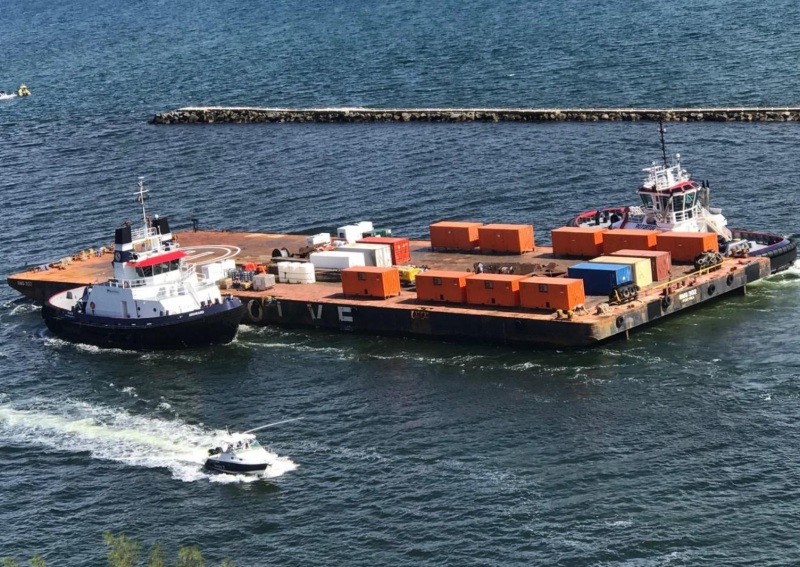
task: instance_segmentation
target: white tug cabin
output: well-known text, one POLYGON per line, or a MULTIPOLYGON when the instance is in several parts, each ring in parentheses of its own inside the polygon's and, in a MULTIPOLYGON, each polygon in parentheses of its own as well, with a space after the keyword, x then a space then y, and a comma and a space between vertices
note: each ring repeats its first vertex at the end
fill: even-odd
POLYGON ((123 318, 152 318, 189 313, 222 301, 221 293, 215 282, 201 280, 195 270, 195 265, 184 261, 186 254, 174 240, 166 218, 147 218, 145 206, 147 191, 143 186, 143 179, 139 178, 137 200, 141 203, 143 224, 136 228, 128 224, 116 229, 113 268, 113 278, 101 284, 87 285, 79 302, 79 307, 84 313, 100 317, 123 318))
POLYGON ((709 186, 692 179, 680 163, 680 154, 675 154, 672 165, 659 165, 654 162, 651 167, 643 169, 649 174, 637 192, 642 202, 642 206, 631 206, 627 217, 615 226, 630 228, 657 229, 668 231, 685 232, 713 232, 719 235, 725 243, 732 239, 731 231, 727 227, 727 221, 719 209, 710 208, 709 186))

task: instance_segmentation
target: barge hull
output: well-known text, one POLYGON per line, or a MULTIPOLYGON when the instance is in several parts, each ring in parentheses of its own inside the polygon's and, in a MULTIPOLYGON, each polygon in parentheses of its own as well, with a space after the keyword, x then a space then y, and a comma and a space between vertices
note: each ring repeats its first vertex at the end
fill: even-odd
MULTIPOLYGON (((584 308, 559 317, 556 311, 420 301, 415 292, 403 288, 398 296, 377 299, 344 295, 340 282, 332 280, 308 284, 279 283, 267 291, 236 289, 227 290, 245 304, 241 322, 246 324, 318 329, 336 332, 402 336, 440 340, 475 341, 534 347, 583 347, 626 336, 636 329, 718 298, 744 291, 746 285, 771 275, 771 258, 749 257, 740 259, 726 258, 716 271, 694 272, 692 266, 673 264, 671 280, 649 286, 640 292, 637 299, 621 305, 609 305, 608 297, 587 296, 584 308)), ((412 262, 416 265, 453 269, 467 273, 479 262, 487 269, 510 270, 516 274, 566 273, 569 265, 579 260, 557 258, 549 247, 537 247, 536 251, 519 255, 484 255, 475 252, 433 251, 429 241, 411 241, 412 262)), ((299 250, 305 243, 306 236, 200 231, 178 234, 182 248, 199 261, 219 261, 211 252, 224 250, 228 257, 235 256, 237 263, 270 263, 263 250, 282 249, 299 250)), ((40 303, 58 291, 106 279, 110 264, 107 258, 92 258, 60 268, 41 271, 30 270, 8 277, 9 285, 40 303)), ((797 254, 793 246, 788 254, 797 254)))
POLYGON ((690 308, 731 295, 744 293, 746 285, 770 275, 770 265, 767 259, 760 259, 665 286, 660 293, 650 294, 622 306, 616 306, 605 313, 581 312, 570 318, 532 311, 453 307, 415 301, 401 301, 391 304, 376 300, 348 298, 339 294, 313 300, 293 299, 280 288, 277 294, 263 299, 251 294, 239 296, 247 305, 243 322, 247 324, 320 329, 333 332, 407 337, 456 341, 478 341, 510 345, 546 348, 586 347, 617 338, 627 338, 630 332, 690 308))

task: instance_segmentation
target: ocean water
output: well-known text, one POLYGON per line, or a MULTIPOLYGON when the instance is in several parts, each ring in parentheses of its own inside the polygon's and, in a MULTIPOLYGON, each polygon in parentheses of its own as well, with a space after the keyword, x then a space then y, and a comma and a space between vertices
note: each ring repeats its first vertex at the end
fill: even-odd
MULTIPOLYGON (((146 355, 63 343, 47 332, 38 309, 6 285, 0 290, 0 554, 23 561, 40 552, 49 565, 92 566, 105 564, 101 532, 111 530, 175 551, 180 545, 199 545, 211 565, 228 556, 240 565, 788 565, 800 554, 794 531, 800 517, 800 394, 797 322, 800 318, 800 268, 750 286, 747 293, 674 318, 594 350, 552 351, 243 327, 235 343, 206 350, 146 355), (275 459, 268 479, 208 476, 200 469, 205 452, 228 427, 240 430, 301 415, 305 419, 261 432, 275 459)), ((766 9, 743 2, 503 2, 285 2, 207 5, 187 2, 0 2, 0 90, 28 84, 32 97, 0 100, 0 195, 3 205, 0 269, 3 275, 107 243, 120 222, 135 215, 135 178, 144 175, 153 211, 170 216, 173 228, 187 229, 196 216, 203 228, 279 232, 316 232, 363 219, 413 238, 425 238, 429 223, 445 218, 534 224, 537 243, 548 244, 549 232, 581 209, 632 202, 643 168, 661 156, 654 123, 532 124, 423 124, 150 126, 155 113, 187 105, 332 106, 764 106, 797 104, 798 5, 779 0, 766 9)), ((800 141, 796 124, 667 124, 667 146, 697 178, 710 180, 713 200, 733 226, 793 235, 797 230, 796 163, 800 141)))

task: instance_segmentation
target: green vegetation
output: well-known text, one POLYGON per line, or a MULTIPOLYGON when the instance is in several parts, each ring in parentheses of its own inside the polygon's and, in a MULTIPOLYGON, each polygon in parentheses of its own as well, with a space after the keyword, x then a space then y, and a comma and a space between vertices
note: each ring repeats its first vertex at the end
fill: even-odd
MULTIPOLYGON (((139 541, 128 537, 123 533, 116 535, 107 530, 103 535, 103 540, 108 549, 107 556, 109 567, 137 567, 139 563, 139 556, 141 545, 139 541)), ((173 567, 207 567, 199 546, 181 546, 178 551, 178 556, 173 567)), ((169 563, 164 548, 156 542, 151 548, 148 557, 147 567, 168 567, 169 563)), ((30 567, 46 567, 46 563, 40 555, 35 554, 29 563, 30 567)), ((15 559, 7 557, 0 560, 0 567, 22 567, 15 559)), ((221 567, 235 567, 235 563, 227 558, 221 563, 221 567)))

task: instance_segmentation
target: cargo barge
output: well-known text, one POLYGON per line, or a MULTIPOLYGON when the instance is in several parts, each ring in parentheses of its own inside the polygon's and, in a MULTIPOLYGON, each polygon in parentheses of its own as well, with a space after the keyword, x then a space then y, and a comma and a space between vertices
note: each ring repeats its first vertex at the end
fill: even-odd
MULTIPOLYGON (((431 240, 386 239, 393 255, 391 266, 366 266, 366 261, 350 267, 320 268, 320 259, 339 262, 347 254, 364 254, 332 246, 340 242, 315 242, 315 236, 205 231, 174 232, 189 261, 198 263, 198 270, 235 260, 236 274, 222 274, 220 285, 246 305, 243 324, 322 329, 338 332, 404 336, 445 340, 470 340, 541 347, 583 347, 626 336, 633 330, 719 298, 745 293, 745 286, 771 274, 770 260, 763 257, 721 257, 699 269, 689 258, 695 250, 675 248, 677 255, 634 239, 614 240, 614 248, 603 247, 603 229, 555 229, 552 247, 533 245, 532 227, 447 221, 431 224, 431 240), (298 267, 308 279, 291 279, 280 271, 298 267), (617 255, 628 268, 621 269, 608 258, 617 255), (647 278, 640 274, 642 259, 649 265, 647 278), (254 280, 261 276, 270 283, 253 287, 254 280), (596 267, 586 266, 602 255, 596 267)), ((9 276, 9 285, 38 303, 63 290, 108 279, 112 271, 108 248, 99 248, 9 276)), ((204 270, 208 277, 218 278, 219 272, 204 270)), ((386 237, 371 237, 372 244, 386 237)), ((366 250, 364 242, 354 246, 366 250)))

